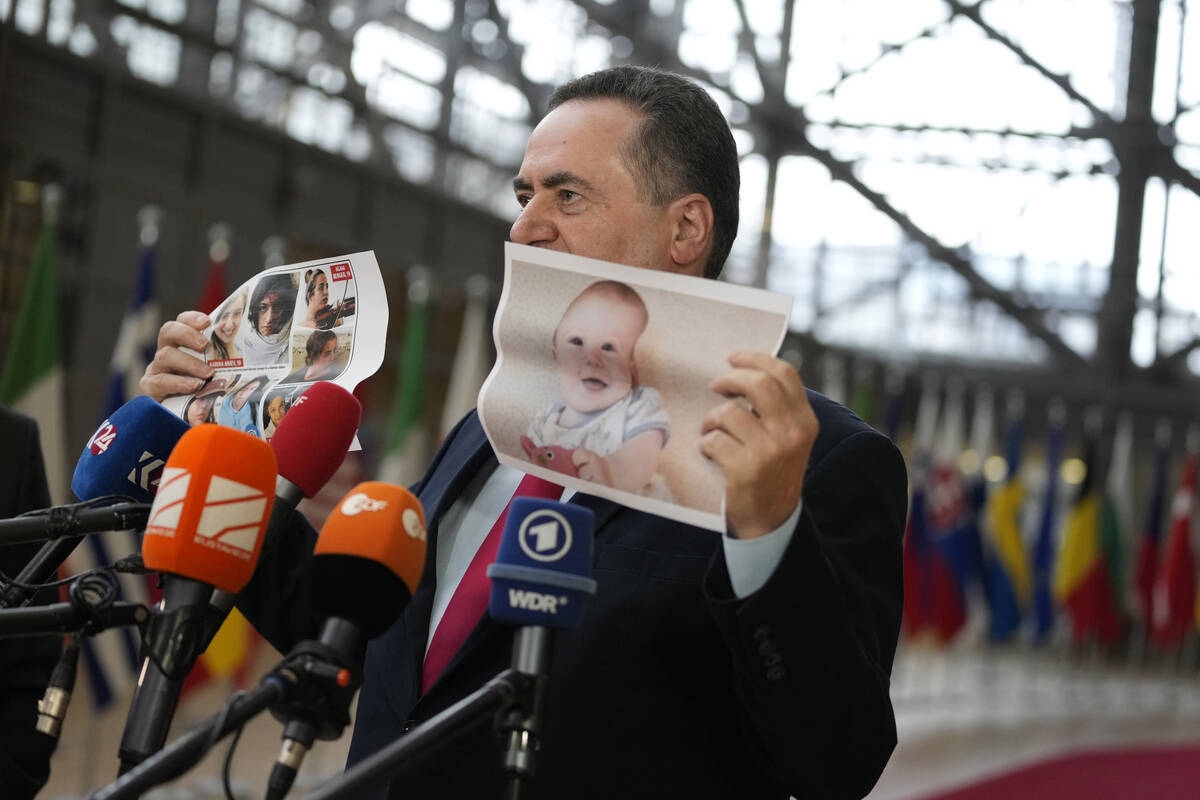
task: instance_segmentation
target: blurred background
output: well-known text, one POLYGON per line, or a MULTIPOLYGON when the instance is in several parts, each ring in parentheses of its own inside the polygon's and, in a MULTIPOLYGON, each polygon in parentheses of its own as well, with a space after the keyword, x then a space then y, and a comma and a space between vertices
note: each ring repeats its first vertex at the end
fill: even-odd
MULTIPOLYGON (((527 138, 555 84, 613 63, 659 65, 698 79, 728 115, 742 156, 741 228, 722 279, 792 295, 791 330, 782 351, 811 386, 844 402, 899 443, 909 464, 913 502, 905 544, 907 617, 892 684, 902 741, 872 798, 925 798, 1028 768, 1104 777, 1115 796, 1195 796, 1179 768, 1175 784, 1157 784, 1174 757, 1200 752, 1196 575, 1192 528, 1200 418, 1200 12, 1183 0, 842 0, 0 0, 0 402, 19 406, 40 375, 60 376, 63 388, 37 405, 55 500, 65 501, 68 472, 116 393, 134 391, 160 323, 189 308, 210 308, 262 267, 373 249, 386 279, 391 314, 384 368, 360 387, 363 450, 306 510, 318 526, 331 503, 364 475, 408 479, 474 397, 493 356, 489 323, 502 280, 502 243, 517 209, 510 187, 527 138), (1119 779, 1085 765, 1097 754, 1123 766, 1119 779)), ((78 797, 110 779, 133 673, 119 648, 97 642, 101 657, 70 713, 45 797, 78 797)), ((216 710, 237 684, 252 683, 279 658, 242 627, 208 657, 176 720, 177 731, 216 710)), ((278 745, 279 726, 262 719, 243 736, 232 773, 247 797, 257 794, 278 745)), ((218 756, 160 794, 180 798, 220 797, 218 756)), ((298 786, 339 771, 348 738, 315 748, 298 786)))

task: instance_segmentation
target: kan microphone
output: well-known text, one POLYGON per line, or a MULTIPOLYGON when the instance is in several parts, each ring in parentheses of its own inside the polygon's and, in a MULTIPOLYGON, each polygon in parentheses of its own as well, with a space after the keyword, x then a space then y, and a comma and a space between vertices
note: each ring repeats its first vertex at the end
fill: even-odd
POLYGON ((274 504, 273 485, 278 466, 271 447, 256 437, 223 426, 206 424, 189 429, 181 438, 167 460, 144 534, 142 556, 147 568, 165 574, 162 602, 147 630, 144 650, 148 651, 132 701, 119 751, 123 771, 144 759, 163 745, 184 679, 208 641, 209 605, 215 590, 236 594, 251 578, 261 549, 264 529, 274 504))
POLYGON ((367 640, 383 633, 398 617, 411 598, 423 570, 426 547, 425 518, 420 502, 406 489, 388 483, 366 482, 358 484, 337 506, 323 526, 313 552, 313 606, 315 614, 325 619, 317 642, 301 643, 288 659, 310 657, 344 667, 351 677, 342 691, 328 694, 319 691, 308 697, 302 690, 272 714, 285 723, 282 748, 269 778, 266 800, 281 800, 290 789, 304 756, 316 738, 336 739, 349 721, 348 704, 360 682, 367 640))
MULTIPOLYGON (((74 471, 71 488, 80 501, 88 501, 107 495, 126 495, 135 503, 95 509, 57 511, 49 508, 47 515, 51 526, 69 526, 66 537, 46 542, 14 579, 17 584, 40 584, 50 578, 88 532, 141 528, 157 487, 163 464, 188 425, 151 398, 140 396, 124 404, 99 426, 85 446, 74 471)), ((29 602, 35 592, 12 585, 0 597, 0 607, 13 607, 29 602)))
POLYGON ((579 624, 587 598, 596 591, 596 581, 591 577, 594 518, 590 508, 529 497, 513 499, 495 562, 486 571, 492 582, 488 614, 498 621, 519 626, 514 639, 513 668, 531 684, 527 702, 507 714, 500 726, 507 737, 504 767, 509 776, 509 797, 517 797, 523 780, 533 775, 535 758, 540 745, 540 730, 548 671, 551 629, 573 627, 579 624))

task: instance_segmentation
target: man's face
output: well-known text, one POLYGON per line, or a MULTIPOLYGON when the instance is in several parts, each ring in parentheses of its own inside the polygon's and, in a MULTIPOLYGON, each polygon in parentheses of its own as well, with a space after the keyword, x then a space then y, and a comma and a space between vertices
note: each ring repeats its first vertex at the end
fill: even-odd
POLYGON ((580 414, 602 410, 629 394, 633 384, 634 347, 645 325, 641 310, 626 302, 599 294, 592 294, 577 300, 562 317, 554 338, 554 353, 557 366, 560 391, 567 406, 580 414))
POLYGON ((274 335, 280 333, 284 311, 283 300, 279 294, 269 291, 263 298, 258 308, 258 332, 263 335, 274 335))
POLYGON ((522 210, 510 230, 511 241, 629 265, 661 270, 674 269, 670 251, 673 231, 666 207, 655 207, 641 199, 647 192, 640 176, 631 175, 620 153, 622 144, 640 120, 639 114, 616 100, 570 100, 549 113, 531 134, 514 188, 522 210))

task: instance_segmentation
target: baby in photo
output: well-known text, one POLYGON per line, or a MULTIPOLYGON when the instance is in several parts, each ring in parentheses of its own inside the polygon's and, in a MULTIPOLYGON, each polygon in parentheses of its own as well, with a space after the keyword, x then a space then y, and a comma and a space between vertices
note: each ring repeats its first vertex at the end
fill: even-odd
POLYGON ((562 473, 622 490, 671 501, 664 478, 656 472, 660 454, 669 437, 669 421, 657 389, 639 384, 634 349, 650 320, 645 304, 636 291, 624 283, 608 280, 592 283, 569 304, 553 334, 553 350, 561 398, 535 416, 520 442, 530 461, 562 473))

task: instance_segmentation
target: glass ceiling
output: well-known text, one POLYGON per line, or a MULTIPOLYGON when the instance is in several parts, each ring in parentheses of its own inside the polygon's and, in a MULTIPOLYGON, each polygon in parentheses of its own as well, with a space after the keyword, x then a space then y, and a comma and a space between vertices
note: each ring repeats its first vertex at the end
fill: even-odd
MULTIPOLYGON (((733 124, 743 159, 742 226, 724 277, 794 295, 793 328, 828 344, 870 350, 893 360, 927 355, 1034 364, 1048 361, 1048 345, 939 259, 897 221, 897 214, 1036 317, 1080 356, 1091 357, 1097 346, 1096 316, 1107 288, 1117 212, 1117 163, 1104 123, 1124 116, 1133 6, 1104 0, 841 0, 603 0, 340 0, 318 3, 301 0, 113 0, 99 13, 71 0, 0 0, 0 18, 82 56, 120 60, 139 79, 207 96, 296 139, 438 189, 508 219, 517 212, 510 185, 529 132, 554 84, 612 63, 654 63, 689 73, 706 84, 733 124), (200 50, 208 80, 183 80, 180 70, 188 48, 200 50)), ((1200 224, 1200 198, 1190 189, 1154 179, 1147 185, 1131 357, 1140 367, 1195 343, 1200 334, 1200 224)), ((1159 22, 1153 114, 1180 167, 1200 174, 1200 23, 1183 0, 1163 0, 1159 22)), ((1200 349, 1192 349, 1187 367, 1200 374, 1200 349)))

